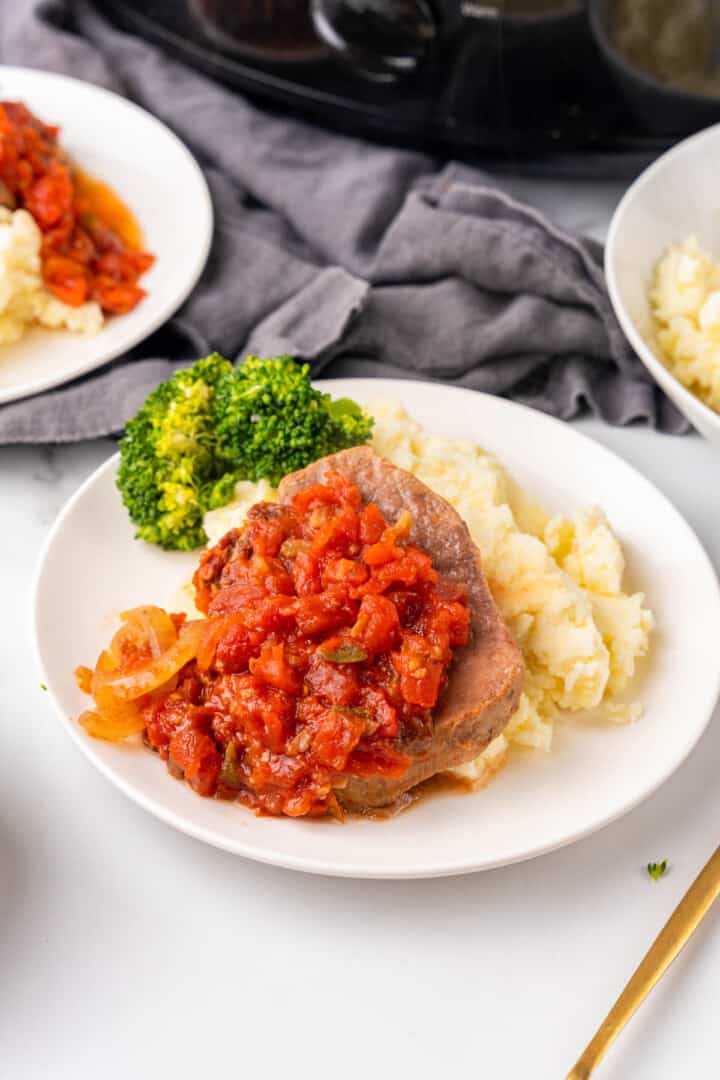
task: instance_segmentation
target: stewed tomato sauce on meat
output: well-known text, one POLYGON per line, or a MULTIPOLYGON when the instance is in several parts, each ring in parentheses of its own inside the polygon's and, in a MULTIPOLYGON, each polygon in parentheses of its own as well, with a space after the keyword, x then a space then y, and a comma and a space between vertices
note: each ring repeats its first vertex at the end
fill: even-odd
MULTIPOLYGON (((358 487, 337 472, 327 472, 323 483, 303 487, 287 505, 260 503, 250 510, 246 525, 227 534, 214 548, 204 553, 194 579, 197 605, 208 620, 180 625, 172 648, 194 650, 166 689, 150 689, 139 710, 146 741, 165 758, 172 773, 185 777, 201 795, 236 796, 261 813, 295 815, 341 814, 337 796, 345 775, 403 775, 410 761, 402 749, 431 735, 432 711, 446 682, 453 651, 468 640, 470 615, 464 590, 438 573, 429 556, 407 541, 412 522, 408 513, 389 523, 375 503, 363 503, 358 487)), ((105 663, 106 674, 81 672, 81 684, 115 708, 112 687, 159 662, 147 648, 134 667, 132 633, 130 647, 105 663)), ((167 665, 155 678, 167 675, 167 665)))
POLYGON ((0 102, 0 204, 24 208, 32 215, 42 234, 41 257, 43 279, 48 289, 68 305, 77 306, 88 300, 96 300, 107 313, 123 314, 131 310, 146 294, 138 283, 140 276, 152 265, 153 256, 139 249, 139 230, 130 213, 113 192, 102 183, 79 172, 68 160, 58 142, 59 128, 45 124, 19 102, 0 102))

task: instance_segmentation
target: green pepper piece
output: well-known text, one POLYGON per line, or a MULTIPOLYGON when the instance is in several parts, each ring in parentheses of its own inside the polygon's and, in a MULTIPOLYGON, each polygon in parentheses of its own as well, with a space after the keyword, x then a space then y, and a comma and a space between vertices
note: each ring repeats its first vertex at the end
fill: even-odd
POLYGON ((235 742, 231 741, 228 745, 225 751, 219 776, 219 782, 226 787, 233 789, 242 789, 245 785, 244 778, 240 769, 240 764, 238 760, 237 747, 235 742))
POLYGON ((337 663, 358 663, 368 659, 368 654, 361 646, 353 642, 348 641, 337 645, 321 645, 319 649, 320 655, 326 660, 337 663))

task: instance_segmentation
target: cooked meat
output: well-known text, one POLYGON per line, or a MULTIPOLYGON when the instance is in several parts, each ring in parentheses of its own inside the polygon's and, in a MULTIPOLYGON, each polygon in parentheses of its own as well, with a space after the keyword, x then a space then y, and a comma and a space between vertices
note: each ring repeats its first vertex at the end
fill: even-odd
POLYGON ((16 210, 17 202, 15 197, 10 189, 4 181, 0 180, 0 206, 4 207, 11 210, 16 210))
POLYGON ((472 614, 471 639, 467 645, 456 652, 448 683, 433 714, 433 729, 430 747, 408 744, 397 747, 414 758, 412 764, 400 779, 348 776, 346 785, 338 790, 338 797, 347 808, 359 810, 391 804, 403 793, 438 772, 473 759, 502 731, 517 706, 523 675, 523 659, 493 600, 482 568, 480 554, 458 512, 413 475, 392 465, 366 447, 357 447, 326 457, 281 481, 280 500, 287 503, 296 492, 307 485, 321 481, 328 468, 337 470, 358 486, 365 501, 375 503, 389 520, 396 520, 405 508, 414 520, 409 540, 432 557, 434 567, 453 581, 465 584, 472 614))

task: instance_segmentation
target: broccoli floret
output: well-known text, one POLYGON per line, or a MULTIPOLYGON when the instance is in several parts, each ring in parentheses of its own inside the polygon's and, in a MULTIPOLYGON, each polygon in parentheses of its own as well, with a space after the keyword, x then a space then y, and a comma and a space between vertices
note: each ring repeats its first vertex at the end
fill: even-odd
POLYGON ((167 548, 190 550, 206 542, 202 521, 205 511, 224 505, 232 499, 237 481, 265 479, 275 484, 285 475, 329 453, 368 441, 373 421, 350 399, 335 400, 311 387, 308 365, 299 365, 289 357, 270 359, 249 358, 237 369, 217 353, 176 374, 152 392, 135 418, 128 423, 120 448, 122 457, 117 483, 139 537, 167 548))
POLYGON ((127 424, 125 435, 120 444, 121 460, 117 483, 130 516, 137 528, 137 536, 168 549, 190 550, 203 545, 206 539, 202 523, 204 509, 202 491, 218 477, 210 404, 217 386, 232 370, 232 365, 218 354, 214 354, 188 368, 177 372, 152 392, 136 416, 127 424))
POLYGON ((373 423, 354 402, 344 399, 333 401, 330 396, 313 388, 310 382, 308 366, 298 364, 288 356, 267 360, 250 355, 233 376, 219 385, 212 405, 219 452, 243 479, 254 481, 263 478, 276 485, 283 476, 327 454, 368 441, 373 423))

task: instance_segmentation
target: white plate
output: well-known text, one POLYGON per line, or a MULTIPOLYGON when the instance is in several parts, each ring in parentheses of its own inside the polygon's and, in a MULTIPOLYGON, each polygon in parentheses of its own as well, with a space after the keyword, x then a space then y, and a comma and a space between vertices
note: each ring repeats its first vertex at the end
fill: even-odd
POLYGON ((605 255, 605 267, 610 297, 622 329, 649 372, 698 431, 711 441, 720 444, 720 416, 680 382, 664 363, 657 344, 654 321, 649 302, 649 292, 656 264, 670 244, 679 243, 692 235, 716 259, 720 259, 720 197, 716 180, 720 166, 720 123, 686 139, 661 156, 638 177, 625 194, 615 211, 608 234, 605 255))
POLYGON ((133 531, 114 485, 117 457, 103 465, 72 498, 51 530, 38 572, 34 601, 36 641, 44 677, 68 732, 95 766, 132 799, 174 827, 223 849, 259 860, 301 870, 359 877, 426 877, 489 868, 534 856, 578 839, 618 817, 652 793, 682 762, 705 730, 719 690, 720 595, 715 574, 697 538, 668 500, 637 472, 601 446, 543 414, 479 393, 414 382, 348 379, 322 383, 335 395, 348 395, 363 403, 381 396, 402 400, 412 415, 430 430, 472 438, 497 455, 520 482, 554 509, 574 510, 595 503, 604 507, 627 552, 629 585, 645 592, 658 620, 651 655, 632 690, 646 706, 646 715, 633 726, 617 727, 574 723, 559 729, 552 754, 519 750, 485 790, 463 795, 434 796, 394 819, 380 822, 351 818, 343 827, 332 822, 257 818, 239 805, 203 799, 169 776, 162 761, 139 745, 110 744, 88 738, 74 719, 89 701, 74 686, 73 671, 78 663, 92 663, 108 638, 112 614, 139 603, 171 604, 177 586, 189 577, 197 561, 194 555, 163 552, 133 539, 133 531))
POLYGON ((75 378, 126 352, 164 323, 183 302, 199 278, 206 261, 212 235, 212 207, 206 182, 195 160, 181 141, 161 122, 142 109, 111 92, 82 81, 42 71, 0 66, 0 99, 21 100, 45 122, 61 125, 60 143, 83 169, 108 183, 131 209, 142 228, 145 248, 156 256, 156 262, 140 281, 149 294, 130 314, 108 318, 102 330, 92 336, 33 328, 18 344, 0 346, 0 403, 31 395, 75 378))

